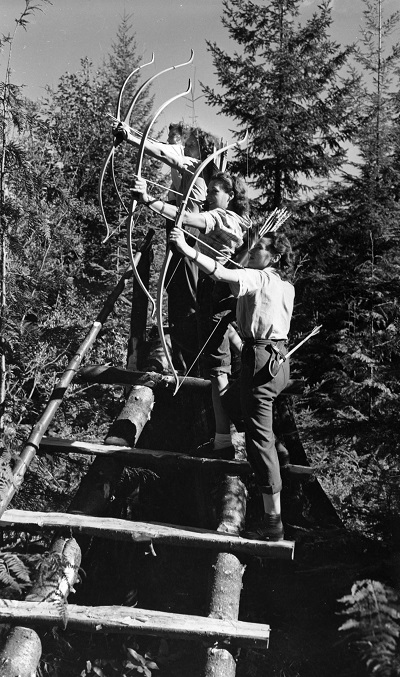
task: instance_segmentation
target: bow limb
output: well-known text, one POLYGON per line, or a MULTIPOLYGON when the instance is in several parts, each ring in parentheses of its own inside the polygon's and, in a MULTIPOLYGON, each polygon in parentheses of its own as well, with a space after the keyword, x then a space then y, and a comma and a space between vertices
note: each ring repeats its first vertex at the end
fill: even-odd
POLYGON ((175 389, 173 395, 175 395, 179 381, 178 375, 173 364, 170 352, 166 341, 163 323, 163 306, 162 302, 163 292, 167 271, 172 258, 172 251, 170 246, 168 246, 159 276, 157 288, 157 298, 158 302, 156 306, 156 316, 158 332, 165 355, 170 369, 173 375, 175 383, 175 389))
POLYGON ((104 244, 109 238, 111 234, 111 230, 106 217, 103 200, 103 190, 104 180, 109 162, 114 152, 114 144, 112 148, 109 152, 103 164, 100 174, 98 184, 98 197, 99 205, 101 213, 102 221, 106 228, 106 235, 102 242, 104 244))
POLYGON ((128 75, 120 89, 118 96, 116 109, 116 113, 115 117, 119 120, 121 119, 121 109, 122 97, 125 89, 129 81, 140 69, 145 67, 154 63, 155 56, 153 51, 152 56, 150 61, 142 65, 138 68, 136 68, 128 75))
MULTIPOLYGON (((114 186, 117 192, 119 201, 123 204, 116 182, 114 168, 114 155, 115 149, 120 142, 114 139, 112 147, 107 156, 103 164, 100 174, 98 185, 98 197, 101 214, 103 222, 106 228, 106 236, 103 241, 103 245, 108 240, 111 234, 110 228, 105 213, 103 199, 103 189, 104 181, 108 165, 111 159, 112 178, 114 186)), ((122 96, 129 81, 133 76, 143 68, 154 63, 154 53, 152 53, 152 57, 150 61, 134 69, 128 75, 125 79, 119 91, 116 109, 116 117, 119 122, 120 120, 120 116, 122 96)), ((129 210, 123 205, 127 214, 129 210)))
MULTIPOLYGON (((161 105, 146 126, 143 133, 140 143, 137 156, 135 172, 138 177, 141 177, 142 166, 146 143, 152 126, 165 108, 176 100, 185 96, 191 91, 192 86, 190 79, 186 90, 170 98, 161 105)), ((137 270, 132 247, 132 237, 133 215, 137 205, 137 201, 133 193, 129 214, 127 221, 127 244, 129 257, 133 273, 138 283, 152 305, 152 317, 156 308, 156 303, 143 283, 137 270)))
POLYGON ((189 60, 180 64, 169 67, 162 70, 152 76, 145 81, 137 91, 133 97, 124 118, 124 123, 129 124, 132 113, 137 101, 139 97, 143 92, 155 79, 168 72, 190 64, 193 60, 194 56, 194 52, 192 48, 189 60))
MULTIPOLYGON (((159 77, 166 73, 191 64, 194 57, 194 52, 191 48, 190 58, 185 62, 163 69, 147 79, 138 89, 133 96, 123 120, 125 124, 129 125, 133 110, 139 98, 148 87, 159 77)), ((128 213, 128 210, 123 202, 115 180, 113 178, 115 188, 121 204, 124 210, 128 213)), ((117 114, 115 117, 120 120, 117 109, 117 114)))

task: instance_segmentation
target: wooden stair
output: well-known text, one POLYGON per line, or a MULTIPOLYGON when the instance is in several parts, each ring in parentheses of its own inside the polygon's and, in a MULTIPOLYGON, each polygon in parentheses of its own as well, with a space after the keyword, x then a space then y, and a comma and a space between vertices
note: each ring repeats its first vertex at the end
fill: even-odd
MULTIPOLYGON (((186 548, 206 550, 214 554, 214 562, 209 566, 213 581, 207 617, 134 608, 126 606, 93 606, 65 605, 63 616, 57 605, 42 601, 0 600, 0 622, 37 627, 61 625, 77 631, 145 635, 195 640, 207 648, 207 663, 203 673, 209 677, 232 677, 236 671, 235 649, 248 646, 266 649, 269 639, 269 625, 239 621, 239 606, 244 565, 250 557, 291 562, 294 555, 294 541, 268 542, 248 539, 238 536, 244 524, 246 492, 242 479, 250 475, 251 469, 247 461, 198 458, 178 450, 168 451, 136 447, 138 439, 153 415, 156 403, 172 397, 172 376, 95 365, 81 369, 81 361, 92 344, 127 279, 125 274, 107 301, 106 306, 95 321, 91 332, 79 348, 54 390, 44 414, 39 418, 15 466, 13 480, 0 506, 0 524, 5 529, 20 532, 54 532, 55 536, 62 534, 91 537, 142 545, 152 551, 168 546, 180 551, 186 548), (220 476, 225 490, 221 498, 218 528, 213 529, 164 523, 132 521, 103 515, 108 514, 101 502, 95 505, 98 512, 89 514, 84 508, 88 483, 80 486, 81 494, 74 505, 75 497, 67 513, 39 512, 11 509, 9 505, 16 490, 22 483, 26 470, 36 454, 79 454, 96 457, 82 483, 88 479, 90 472, 98 473, 92 486, 97 486, 101 497, 105 495, 103 483, 113 482, 124 466, 156 470, 160 474, 169 469, 195 478, 198 497, 205 491, 210 477, 220 476), (129 386, 133 389, 118 417, 114 422, 104 443, 84 442, 44 436, 75 374, 94 383, 129 386), (226 524, 231 526, 226 534, 226 524)), ((210 397, 209 382, 203 379, 187 378, 181 387, 185 397, 210 397)), ((312 470, 306 466, 289 465, 284 469, 289 477, 312 478, 312 470)), ((301 384, 291 383, 291 393, 298 392, 301 384)), ((147 316, 147 300, 145 312, 141 312, 142 322, 147 316)), ((138 345, 131 334, 130 345, 138 345)), ((135 335, 145 334, 142 326, 135 335)), ((203 499, 204 503, 210 502, 207 494, 203 499)), ((148 247, 142 251, 148 256, 148 247)))
POLYGON ((294 549, 294 543, 290 541, 269 542, 253 540, 209 530, 156 523, 132 522, 121 519, 64 513, 48 512, 36 512, 10 509, 5 512, 0 521, 1 527, 16 530, 31 531, 52 530, 63 533, 82 534, 109 539, 151 544, 155 546, 159 544, 186 547, 202 548, 239 554, 245 554, 272 559, 293 559, 294 549))
MULTIPOLYGON (((245 647, 268 648, 270 627, 264 624, 225 620, 182 614, 176 614, 122 606, 103 606, 91 607, 69 604, 67 610, 68 628, 73 631, 82 631, 94 633, 113 633, 155 636, 175 639, 196 640, 211 646, 218 642, 232 642, 235 646, 245 647)), ((0 622, 5 623, 15 622, 21 624, 49 627, 65 625, 56 606, 50 603, 7 600, 0 600, 0 622)))
MULTIPOLYGON (((212 472, 223 472, 244 477, 252 473, 251 465, 245 460, 234 460, 212 459, 192 456, 175 451, 152 450, 140 448, 90 442, 82 442, 54 437, 46 437, 40 443, 39 452, 46 453, 78 453, 86 455, 105 456, 112 457, 128 466, 152 469, 166 467, 173 467, 179 469, 191 468, 195 473, 197 468, 203 468, 212 472)), ((312 467, 288 463, 283 470, 289 475, 296 477, 302 476, 308 479, 312 479, 314 475, 312 467)))

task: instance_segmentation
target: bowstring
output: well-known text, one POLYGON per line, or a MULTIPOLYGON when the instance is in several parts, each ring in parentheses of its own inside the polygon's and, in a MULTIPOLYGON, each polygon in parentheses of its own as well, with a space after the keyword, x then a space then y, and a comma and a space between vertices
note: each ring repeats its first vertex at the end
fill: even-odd
POLYGON ((200 357, 204 350, 207 345, 224 318, 225 317, 221 317, 218 321, 214 328, 206 340, 190 366, 180 381, 179 386, 175 393, 176 394, 191 371, 200 357))

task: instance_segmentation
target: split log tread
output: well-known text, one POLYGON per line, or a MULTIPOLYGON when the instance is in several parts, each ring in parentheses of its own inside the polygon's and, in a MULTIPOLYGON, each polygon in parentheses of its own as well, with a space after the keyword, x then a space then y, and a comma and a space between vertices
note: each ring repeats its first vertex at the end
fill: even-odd
MULTIPOLYGON (((268 625, 241 621, 223 620, 192 615, 179 614, 120 606, 107 606, 89 607, 69 604, 67 608, 67 626, 70 630, 81 631, 143 635, 200 641, 212 645, 216 642, 231 641, 237 645, 264 648, 268 647, 270 629, 268 625)), ((0 600, 0 622, 14 623, 37 626, 63 626, 64 622, 56 605, 46 602, 29 602, 9 600, 0 600)))
MULTIPOLYGON (((175 387, 175 378, 170 374, 165 374, 157 372, 143 372, 133 371, 119 367, 98 365, 88 365, 79 369, 78 377, 81 381, 92 383, 125 386, 133 385, 144 386, 157 389, 167 389, 173 391, 175 387)), ((184 376, 178 376, 182 388, 192 389, 193 388, 211 388, 211 382, 207 379, 184 376)), ((305 379, 290 379, 284 391, 287 394, 300 394, 304 392, 305 384, 305 379)))
POLYGON ((58 530, 89 535, 115 540, 122 540, 140 543, 147 543, 185 547, 204 548, 233 553, 243 553, 263 558, 292 560, 294 555, 294 542, 286 540, 278 542, 268 542, 248 539, 199 528, 186 527, 157 523, 133 522, 117 518, 97 517, 69 513, 37 512, 12 509, 5 511, 0 521, 1 526, 15 529, 19 527, 23 530, 58 530))
MULTIPOLYGON (((162 466, 180 469, 187 467, 202 467, 221 472, 241 476, 245 476, 253 473, 250 464, 244 460, 233 460, 211 459, 195 457, 177 452, 144 449, 117 445, 109 445, 98 442, 83 442, 53 437, 42 438, 40 445, 40 451, 47 453, 74 453, 101 456, 111 456, 129 466, 151 469, 162 466)), ((312 467, 289 464, 283 468, 290 475, 312 477, 314 473, 312 467)))

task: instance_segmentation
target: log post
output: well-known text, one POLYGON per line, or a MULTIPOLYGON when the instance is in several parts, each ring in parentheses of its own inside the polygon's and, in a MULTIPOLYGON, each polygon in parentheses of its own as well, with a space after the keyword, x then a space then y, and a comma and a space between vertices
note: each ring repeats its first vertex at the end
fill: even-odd
POLYGON ((50 551, 50 555, 54 560, 59 559, 56 566, 50 562, 44 559, 40 566, 36 580, 25 600, 38 602, 66 600, 71 591, 74 591, 74 586, 78 579, 78 572, 81 562, 81 551, 77 541, 73 538, 59 537, 54 541, 50 551))
MULTIPOLYGON (((70 505, 68 512, 96 516, 101 516, 107 514, 110 502, 114 499, 116 488, 121 476, 124 464, 110 457, 97 457, 90 468, 87 474, 82 480, 77 492, 70 505)), ((111 426, 108 434, 105 440, 105 444, 116 444, 129 447, 135 446, 143 428, 149 419, 154 405, 154 395, 153 390, 144 386, 133 387, 126 403, 121 413, 111 426)))
MULTIPOLYGON (((73 589, 78 577, 78 572, 81 561, 81 554, 80 549, 75 539, 60 537, 53 543, 50 553, 50 558, 45 558, 40 567, 36 580, 31 589, 30 593, 26 596, 25 601, 45 602, 55 602, 66 607, 66 601, 69 594, 73 589), (51 556, 57 560, 52 560, 51 556)), ((0 654, 0 671, 1 677, 31 677, 35 674, 41 656, 42 648, 40 638, 33 629, 20 626, 16 626, 9 631, 0 654)))
POLYGON ((40 638, 34 630, 30 628, 20 626, 16 626, 9 631, 4 644, 0 652, 0 669, 1 677, 31 677, 36 674, 36 670, 41 657, 42 649, 40 638))
MULTIPOLYGON (((212 569, 213 575, 210 594, 209 617, 226 620, 237 621, 239 616, 239 609, 244 567, 238 557, 231 553, 221 552, 215 557, 212 569)), ((247 491, 239 476, 225 475, 222 482, 218 532, 238 535, 243 528, 245 521, 247 491)), ((204 673, 204 677, 235 677, 236 671, 236 661, 230 650, 226 647, 219 645, 207 649, 204 673)))

